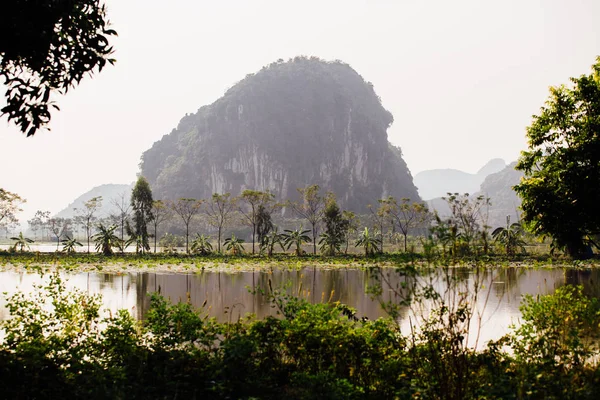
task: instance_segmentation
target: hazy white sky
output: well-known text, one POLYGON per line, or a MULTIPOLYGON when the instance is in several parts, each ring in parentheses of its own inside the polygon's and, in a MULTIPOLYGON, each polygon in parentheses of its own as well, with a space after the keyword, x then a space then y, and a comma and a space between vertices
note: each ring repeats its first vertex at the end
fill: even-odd
POLYGON ((0 186, 28 198, 24 220, 39 208, 57 212, 82 193, 102 183, 128 183, 135 180, 141 153, 176 126, 182 116, 216 100, 233 84, 272 61, 303 55, 344 60, 374 85, 384 104, 396 119, 388 133, 391 142, 401 147, 412 174, 432 168, 453 168, 474 172, 491 158, 500 157, 512 162, 525 146, 525 128, 546 99, 549 86, 567 83, 569 77, 587 73, 600 51, 600 0, 407 1, 393 0, 354 1, 350 0, 290 1, 106 0, 110 20, 120 36, 114 40, 116 63, 57 100, 62 111, 54 114, 50 132, 41 132, 27 139, 3 118, 0 122, 0 186))

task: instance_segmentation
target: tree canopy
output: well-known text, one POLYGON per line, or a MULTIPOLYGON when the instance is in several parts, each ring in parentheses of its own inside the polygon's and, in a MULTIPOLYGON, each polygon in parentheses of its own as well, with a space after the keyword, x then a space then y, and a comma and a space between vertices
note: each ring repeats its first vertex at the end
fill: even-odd
POLYGON ((0 224, 10 225, 17 222, 16 214, 22 210, 20 208, 21 204, 25 203, 25 200, 15 193, 9 192, 0 187, 0 224))
POLYGON ((593 243, 593 236, 600 233, 600 214, 598 210, 600 203, 600 56, 592 67, 592 74, 571 79, 572 86, 563 85, 550 88, 550 96, 538 115, 533 117, 533 123, 527 128, 528 150, 522 153, 516 168, 525 172, 526 176, 515 189, 522 198, 523 220, 528 223, 535 234, 552 236, 555 246, 565 249, 570 256, 579 257, 586 253, 589 245, 593 243))
POLYGON ((128 225, 128 234, 137 240, 137 244, 138 250, 143 252, 150 250, 148 228, 148 224, 152 221, 154 217, 152 212, 153 202, 152 192, 150 186, 147 181, 143 176, 140 176, 137 181, 132 191, 131 200, 131 205, 133 212, 133 225, 132 227, 128 225))
POLYGON ((0 15, 0 77, 4 78, 6 105, 0 111, 18 126, 21 131, 29 136, 34 135, 39 128, 47 126, 51 117, 50 108, 59 108, 51 99, 51 93, 65 94, 71 87, 80 82, 86 73, 91 74, 96 71, 101 71, 107 62, 113 64, 115 59, 109 58, 113 51, 108 38, 117 35, 115 31, 109 28, 105 7, 100 0, 13 0, 3 3, 0 15))

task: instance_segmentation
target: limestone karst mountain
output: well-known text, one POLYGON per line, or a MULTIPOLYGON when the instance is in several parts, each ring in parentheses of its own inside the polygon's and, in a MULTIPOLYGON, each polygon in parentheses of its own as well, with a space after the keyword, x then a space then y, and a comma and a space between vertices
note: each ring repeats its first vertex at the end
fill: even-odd
POLYGON ((201 108, 195 113, 182 118, 177 128, 157 142, 142 155, 141 173, 149 180, 156 199, 193 198, 208 198, 214 193, 229 192, 236 196, 245 189, 270 190, 280 199, 297 199, 297 188, 312 184, 319 184, 324 191, 334 191, 342 207, 363 212, 367 204, 375 204, 379 198, 390 196, 419 200, 418 193, 400 150, 388 143, 387 130, 393 120, 391 113, 384 108, 373 87, 348 65, 338 61, 327 62, 317 58, 297 57, 287 62, 278 61, 243 79, 212 104, 201 108))
POLYGON ((417 187, 422 198, 428 200, 444 196, 448 193, 467 193, 471 194, 479 190, 480 186, 488 175, 498 172, 507 166, 503 159, 492 159, 487 163, 475 174, 469 173, 454 169, 438 169, 422 171, 415 175, 414 182, 417 187))

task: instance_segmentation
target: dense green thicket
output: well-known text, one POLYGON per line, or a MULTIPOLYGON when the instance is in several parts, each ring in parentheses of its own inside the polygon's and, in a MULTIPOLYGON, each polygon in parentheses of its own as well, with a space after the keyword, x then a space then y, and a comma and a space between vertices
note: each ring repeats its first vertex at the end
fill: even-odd
POLYGON ((535 235, 550 235, 556 248, 564 249, 572 257, 583 258, 591 256, 591 246, 599 247, 598 238, 600 234, 600 214, 597 209, 600 199, 600 58, 598 57, 590 75, 570 79, 572 84, 568 87, 564 85, 550 88, 550 95, 539 115, 533 117, 533 122, 527 129, 528 149, 522 153, 515 168, 525 172, 525 178, 514 188, 522 200, 523 219, 535 235))
POLYGON ((139 324, 124 310, 105 319, 99 319, 100 299, 78 292, 67 292, 59 278, 54 276, 48 286, 29 297, 20 293, 9 298, 8 305, 12 318, 3 322, 4 338, 0 346, 0 382, 5 398, 93 398, 161 399, 168 398, 355 399, 420 398, 460 399, 483 398, 520 398, 593 399, 600 388, 600 369, 588 361, 597 355, 595 336, 599 318, 597 301, 586 298, 580 288, 569 286, 559 289, 555 295, 525 299, 523 306, 523 325, 513 333, 481 351, 470 350, 464 343, 464 328, 469 309, 441 307, 422 323, 422 331, 405 337, 391 319, 360 320, 349 307, 339 304, 311 304, 275 291, 271 293, 272 304, 279 309, 281 317, 220 324, 184 304, 171 305, 164 298, 154 295, 144 324, 139 324), (509 353, 501 346, 509 346, 509 353))

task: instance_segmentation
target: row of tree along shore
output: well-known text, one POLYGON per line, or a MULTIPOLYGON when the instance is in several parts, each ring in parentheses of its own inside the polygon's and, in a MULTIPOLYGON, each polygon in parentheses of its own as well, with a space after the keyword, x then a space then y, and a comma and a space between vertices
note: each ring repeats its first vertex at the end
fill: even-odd
MULTIPOLYGON (((25 251, 37 239, 55 241, 57 251, 71 253, 78 249, 90 252, 92 248, 107 255, 133 247, 139 253, 155 251, 175 252, 178 247, 184 247, 186 253, 207 255, 213 252, 240 254, 245 250, 270 256, 277 252, 293 251, 298 257, 306 253, 302 248, 311 245, 311 253, 332 256, 358 250, 367 256, 393 249, 409 252, 421 251, 429 255, 469 256, 503 252, 512 255, 525 252, 526 234, 519 222, 510 223, 508 216, 506 226, 493 229, 486 223, 490 199, 483 196, 474 197, 467 194, 449 193, 445 199, 451 214, 443 218, 429 211, 425 203, 390 197, 368 207, 370 213, 361 215, 340 209, 333 193, 322 193, 318 185, 313 185, 298 189, 301 201, 277 201, 274 195, 266 191, 246 190, 238 197, 216 193, 209 199, 182 198, 174 201, 154 200, 150 187, 144 177, 139 177, 130 197, 125 194, 109 200, 116 212, 104 217, 98 215, 103 203, 102 197, 94 197, 85 202, 83 208, 75 209, 75 218, 51 218, 49 212, 39 211, 28 222, 33 239, 20 234, 12 238, 12 251, 25 251), (249 239, 246 247, 243 239, 249 239)), ((6 192, 11 197, 4 203, 11 203, 12 211, 6 213, 6 221, 15 221, 19 205, 24 201, 18 195, 6 192)))

